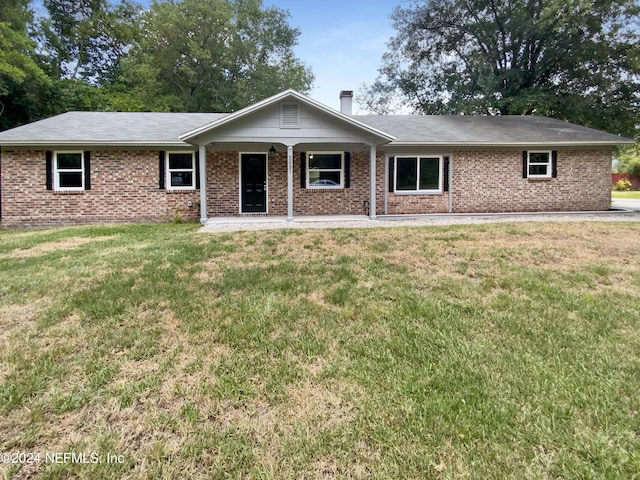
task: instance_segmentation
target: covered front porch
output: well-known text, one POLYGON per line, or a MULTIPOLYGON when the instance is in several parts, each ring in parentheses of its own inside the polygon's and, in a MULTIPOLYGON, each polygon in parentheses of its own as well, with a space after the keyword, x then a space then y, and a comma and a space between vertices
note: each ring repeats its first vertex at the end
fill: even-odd
POLYGON ((361 123, 342 113, 329 108, 293 91, 288 91, 229 115, 181 136, 182 140, 197 146, 200 179, 200 220, 204 225, 211 217, 252 216, 285 217, 287 222, 292 222, 296 216, 331 215, 365 215, 370 219, 376 219, 380 195, 384 187, 384 156, 378 154, 378 147, 392 141, 393 137, 361 123))

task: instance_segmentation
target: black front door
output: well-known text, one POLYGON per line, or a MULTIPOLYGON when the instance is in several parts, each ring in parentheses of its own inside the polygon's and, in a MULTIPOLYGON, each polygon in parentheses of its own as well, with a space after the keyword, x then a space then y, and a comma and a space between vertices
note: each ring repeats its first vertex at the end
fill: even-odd
POLYGON ((267 154, 241 154, 241 199, 242 213, 266 212, 267 198, 266 188, 267 172, 267 154))

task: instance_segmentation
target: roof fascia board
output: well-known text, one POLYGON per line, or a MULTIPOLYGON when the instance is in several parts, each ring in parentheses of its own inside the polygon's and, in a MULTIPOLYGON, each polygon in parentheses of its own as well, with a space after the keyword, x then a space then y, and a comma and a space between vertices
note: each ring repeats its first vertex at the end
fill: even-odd
POLYGON ((289 98, 293 98, 298 101, 312 107, 365 131, 388 141, 394 141, 395 137, 372 127, 306 96, 292 89, 285 91, 251 105, 212 122, 185 133, 178 137, 182 140, 187 141, 203 133, 233 121, 244 117, 263 108, 289 98))
POLYGON ((87 146, 110 147, 145 147, 149 148, 166 147, 172 147, 176 148, 183 147, 194 147, 190 144, 185 142, 169 142, 165 141, 151 142, 145 141, 141 142, 121 141, 116 142, 96 141, 86 140, 88 141, 10 141, 4 142, 0 139, 0 144, 4 147, 70 147, 87 146))
POLYGON ((411 147, 430 146, 487 147, 520 147, 524 146, 533 147, 548 147, 552 146, 563 147, 577 147, 600 146, 614 146, 626 144, 635 144, 634 140, 624 139, 621 138, 619 141, 604 141, 564 142, 503 142, 499 143, 493 142, 392 142, 386 145, 389 147, 411 147))
MULTIPOLYGON (((591 147, 614 146, 626 144, 635 144, 633 140, 625 139, 620 141, 580 142, 542 142, 538 143, 522 142, 485 143, 481 142, 397 142, 393 141, 385 144, 381 148, 404 147, 462 147, 466 148, 471 147, 481 147, 485 148, 490 147, 500 148, 509 147, 529 147, 533 148, 552 147, 591 147)), ((0 144, 4 147, 55 147, 86 146, 109 147, 143 147, 147 148, 168 147, 178 148, 183 147, 192 147, 192 144, 185 142, 168 142, 164 141, 152 142, 121 142, 89 141, 8 141, 4 142, 0 139, 0 144)))

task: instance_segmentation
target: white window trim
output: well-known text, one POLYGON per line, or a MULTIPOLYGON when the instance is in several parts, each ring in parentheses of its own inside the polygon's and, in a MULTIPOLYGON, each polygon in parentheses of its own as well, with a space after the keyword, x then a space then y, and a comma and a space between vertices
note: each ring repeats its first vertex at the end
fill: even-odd
POLYGON ((70 151, 65 150, 63 151, 54 151, 53 168, 54 191, 85 191, 85 172, 84 151, 70 151), (58 159, 57 161, 58 154, 79 154, 81 159, 81 169, 64 169, 60 170, 58 167, 58 159), (82 187, 61 187, 59 175, 62 172, 69 173, 76 172, 74 173, 80 172, 82 180, 82 187))
POLYGON ((306 185, 307 189, 344 189, 345 179, 345 156, 343 151, 313 151, 311 152, 307 152, 306 159, 306 185), (341 169, 312 169, 315 171, 336 172, 340 171, 340 185, 319 185, 315 186, 310 184, 310 179, 309 172, 310 174, 309 161, 314 154, 323 154, 340 155, 341 159, 341 169))
POLYGON ((166 151, 165 168, 165 182, 167 190, 196 190, 196 173, 195 156, 195 152, 191 151, 166 151), (192 158, 192 169, 170 169, 170 156, 173 154, 191 154, 192 158), (189 186, 171 186, 171 172, 192 172, 193 185, 189 186))
POLYGON ((552 151, 544 150, 532 150, 527 152, 527 178, 552 178, 552 172, 553 168, 552 163, 552 151), (544 163, 536 162, 531 162, 530 157, 531 153, 535 154, 540 153, 546 153, 548 156, 548 162, 544 163), (547 167, 547 173, 543 175, 537 174, 530 174, 530 167, 531 165, 535 166, 539 165, 543 165, 547 167))
POLYGON ((394 193, 397 195, 406 195, 429 194, 434 195, 443 193, 443 171, 444 155, 409 154, 395 155, 394 176, 394 193), (416 158, 417 167, 416 190, 397 190, 398 159, 403 159, 405 158, 416 158), (418 189, 420 176, 419 167, 421 158, 439 158, 438 179, 438 189, 418 189))

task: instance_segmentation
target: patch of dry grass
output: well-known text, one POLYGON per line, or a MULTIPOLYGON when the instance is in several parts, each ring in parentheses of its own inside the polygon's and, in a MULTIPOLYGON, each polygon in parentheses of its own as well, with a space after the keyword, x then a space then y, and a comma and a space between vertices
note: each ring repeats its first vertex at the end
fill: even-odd
POLYGON ((571 478, 583 477, 631 478, 640 471, 640 452, 637 393, 640 386, 639 326, 640 257, 638 225, 570 222, 363 230, 289 230, 202 236, 190 225, 118 226, 65 230, 8 233, 0 257, 0 451, 112 453, 122 455, 125 463, 0 465, 3 475, 13 478, 571 478))

